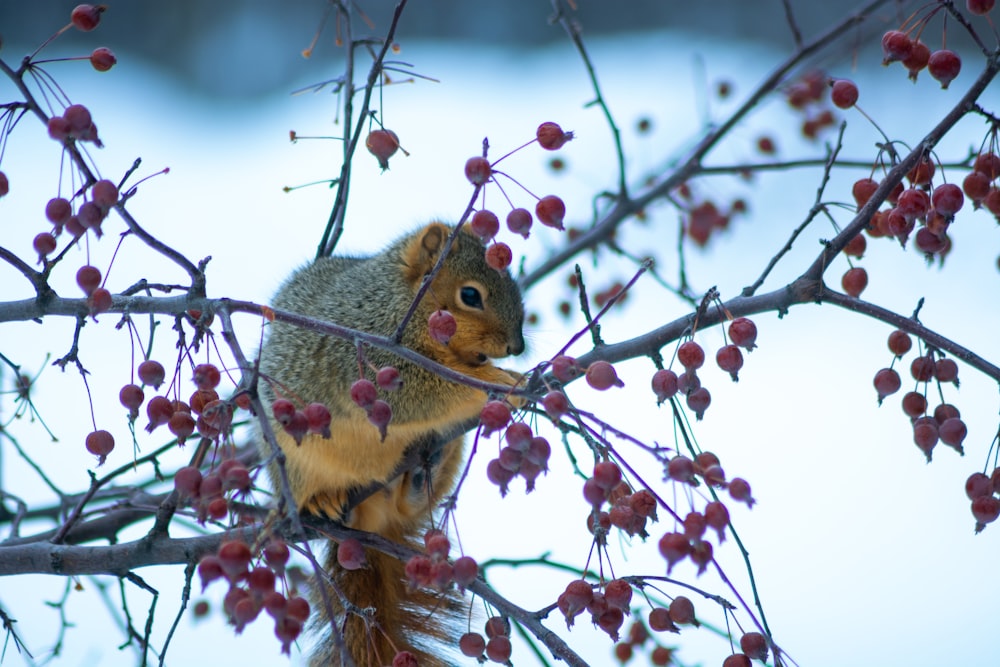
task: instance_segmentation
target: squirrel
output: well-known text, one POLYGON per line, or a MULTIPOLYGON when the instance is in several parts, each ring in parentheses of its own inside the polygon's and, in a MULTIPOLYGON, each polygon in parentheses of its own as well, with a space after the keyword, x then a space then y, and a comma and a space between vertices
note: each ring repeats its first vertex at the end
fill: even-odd
MULTIPOLYGON (((361 357, 356 343, 274 321, 262 351, 260 393, 266 406, 279 396, 301 404, 320 401, 331 412, 330 437, 309 434, 298 444, 269 416, 284 457, 289 488, 300 511, 329 518, 412 547, 431 524, 433 510, 455 484, 463 456, 463 436, 448 442, 429 464, 388 480, 408 449, 478 415, 488 399, 484 391, 454 382, 384 350, 366 346, 361 357), (350 389, 360 372, 391 365, 397 368, 403 385, 395 391, 378 391, 393 411, 384 437, 351 398, 350 389), (387 484, 344 515, 343 508, 350 492, 377 482, 387 484)), ((495 367, 490 360, 522 353, 524 309, 519 287, 507 270, 499 271, 486 264, 484 242, 463 227, 403 333, 401 344, 459 373, 490 383, 515 387, 521 375, 495 367), (457 322, 456 332, 445 345, 430 335, 428 317, 437 309, 448 310, 457 322)), ((379 335, 391 336, 407 313, 419 288, 438 260, 455 228, 436 221, 399 239, 371 257, 323 257, 291 274, 272 301, 275 307, 379 335)), ((348 572, 337 563, 337 543, 329 542, 323 566, 336 585, 324 584, 343 635, 345 651, 358 667, 388 665, 398 651, 413 651, 422 667, 446 664, 429 652, 436 642, 457 642, 458 598, 407 589, 403 562, 370 548, 366 550, 366 567, 348 572), (337 592, 349 601, 346 611, 337 592)), ((310 665, 342 665, 343 659, 332 634, 324 598, 317 589, 312 592, 313 626, 327 629, 310 659, 310 665)), ((280 488, 279 465, 272 460, 268 468, 273 487, 280 488)), ((264 459, 270 458, 267 443, 257 438, 264 459)))

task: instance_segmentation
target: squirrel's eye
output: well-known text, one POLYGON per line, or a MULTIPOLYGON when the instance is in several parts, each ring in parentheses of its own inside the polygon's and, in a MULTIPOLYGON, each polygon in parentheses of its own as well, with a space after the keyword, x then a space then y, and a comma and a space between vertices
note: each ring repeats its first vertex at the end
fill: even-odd
POLYGON ((469 308, 482 309, 484 308, 482 297, 479 290, 477 288, 470 286, 464 286, 460 288, 459 295, 462 303, 469 308))

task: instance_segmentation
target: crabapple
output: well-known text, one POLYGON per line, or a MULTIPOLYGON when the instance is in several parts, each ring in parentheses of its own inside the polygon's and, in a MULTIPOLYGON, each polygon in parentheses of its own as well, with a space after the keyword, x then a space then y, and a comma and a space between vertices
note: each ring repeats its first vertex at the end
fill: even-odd
POLYGON ((961 68, 961 60, 957 54, 950 50, 946 49, 942 49, 931 53, 928 63, 928 70, 932 77, 941 83, 942 89, 947 89, 951 81, 957 77, 961 68))
POLYGON ((551 122, 544 122, 537 127, 536 134, 536 138, 540 146, 546 150, 556 150, 560 148, 567 142, 574 138, 573 132, 564 132, 558 124, 551 122))
POLYGON ((165 378, 165 370, 161 363, 154 360, 146 360, 139 364, 137 371, 137 375, 142 383, 156 389, 162 384, 165 378))
POLYGON ((398 151, 400 143, 397 136, 393 131, 384 129, 376 129, 369 133, 366 139, 366 147, 371 154, 375 156, 380 167, 384 171, 389 168, 388 159, 398 151))
POLYGON ((358 570, 366 565, 365 550, 360 541, 355 538, 346 538, 337 545, 337 560, 339 565, 347 570, 358 570))
POLYGON ((866 270, 860 267, 852 267, 844 275, 842 279, 842 286, 846 294, 857 299, 866 287, 868 282, 868 278, 866 270))
POLYGON ((705 359, 705 355, 703 350, 699 344, 692 340, 688 340, 681 344, 677 350, 677 359, 686 369, 691 370, 699 368, 703 365, 705 359))
POLYGON ((428 331, 433 339, 442 344, 446 345, 451 338, 457 331, 457 323, 453 315, 446 310, 439 309, 433 312, 428 319, 428 331))
POLYGON ((527 209, 521 208, 515 208, 508 213, 506 217, 506 223, 509 230, 513 233, 518 234, 525 238, 528 238, 530 229, 533 221, 531 214, 527 209))
POLYGON ((833 81, 832 86, 831 99, 834 105, 842 109, 847 109, 853 106, 857 101, 859 95, 857 86, 852 81, 845 79, 833 81))
MULTIPOLYGON (((357 405, 362 408, 368 409, 373 405, 377 398, 377 390, 374 383, 369 380, 363 378, 352 383, 350 390, 351 399, 357 405)), ((293 411, 295 406, 286 401, 293 411)), ((287 406, 283 406, 283 410, 287 412, 287 406)), ((276 419, 281 420, 276 414, 276 419)))
POLYGON ((473 185, 480 186, 489 181, 492 175, 492 169, 488 160, 483 157, 473 157, 468 159, 465 165, 465 173, 466 177, 473 185))
POLYGON ((586 370, 586 380, 589 385, 595 389, 603 391, 613 386, 621 387, 625 384, 618 378, 613 366, 607 361, 600 360, 592 363, 586 370))
POLYGON ((536 216, 540 222, 545 225, 560 230, 564 230, 563 221, 566 210, 562 199, 554 195, 549 195, 540 199, 536 205, 536 216))
POLYGON ((487 265, 496 270, 501 271, 509 267, 512 262, 513 256, 511 249, 506 243, 498 242, 491 245, 485 252, 485 258, 487 265))

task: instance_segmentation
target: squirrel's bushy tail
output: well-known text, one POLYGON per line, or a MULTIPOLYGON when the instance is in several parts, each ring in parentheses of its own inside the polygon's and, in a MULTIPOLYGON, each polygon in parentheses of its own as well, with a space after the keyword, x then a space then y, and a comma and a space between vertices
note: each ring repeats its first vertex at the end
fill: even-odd
MULTIPOLYGON (((336 555, 337 545, 332 542, 327 545, 324 567, 342 593, 360 613, 346 613, 346 624, 340 626, 346 652, 357 667, 380 667, 391 664, 396 652, 406 650, 415 654, 421 667, 446 667, 450 664, 440 655, 444 646, 457 646, 461 615, 460 602, 455 592, 436 593, 408 588, 403 561, 372 549, 366 549, 367 565, 362 569, 347 571, 338 564, 336 555)), ((320 591, 316 588, 311 594, 316 630, 322 637, 310 660, 311 667, 338 667, 342 664, 341 657, 320 591)), ((345 614, 336 592, 327 584, 327 591, 332 609, 339 622, 344 624, 345 614)), ((417 548, 421 546, 401 535, 383 535, 390 539, 417 548)))

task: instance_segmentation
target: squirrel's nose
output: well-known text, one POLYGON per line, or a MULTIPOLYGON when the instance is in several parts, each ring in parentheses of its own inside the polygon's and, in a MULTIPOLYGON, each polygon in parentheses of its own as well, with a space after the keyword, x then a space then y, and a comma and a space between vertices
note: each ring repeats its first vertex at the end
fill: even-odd
POLYGON ((507 354, 516 356, 522 353, 525 348, 525 344, 523 334, 518 330, 515 335, 508 345, 507 348, 507 354))

